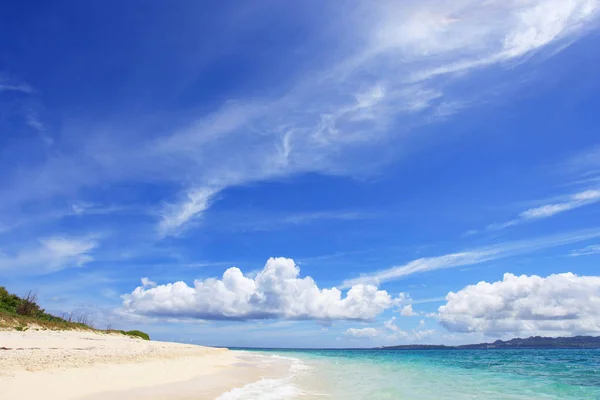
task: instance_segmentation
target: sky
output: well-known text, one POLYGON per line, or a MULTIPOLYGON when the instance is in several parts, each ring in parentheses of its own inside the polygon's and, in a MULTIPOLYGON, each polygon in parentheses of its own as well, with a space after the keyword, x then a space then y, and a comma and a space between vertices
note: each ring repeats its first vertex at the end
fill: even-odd
POLYGON ((141 329, 157 339, 221 346, 295 347, 366 347, 414 343, 473 343, 517 336, 600 335, 600 103, 599 0, 537 0, 273 1, 53 1, 25 1, 0 4, 0 285, 21 296, 33 289, 46 310, 59 315, 87 315, 97 328, 141 329))

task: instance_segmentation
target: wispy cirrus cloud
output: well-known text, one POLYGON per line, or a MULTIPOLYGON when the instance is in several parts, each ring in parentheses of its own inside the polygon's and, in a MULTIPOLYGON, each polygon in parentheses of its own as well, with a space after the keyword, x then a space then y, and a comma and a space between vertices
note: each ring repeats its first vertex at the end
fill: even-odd
POLYGON ((528 209, 520 213, 517 218, 507 222, 498 224, 493 224, 488 226, 487 230, 497 230, 520 224, 548 218, 558 214, 585 206, 600 202, 600 190, 594 189, 592 190, 587 190, 562 197, 559 201, 528 209))
POLYGON ((546 205, 526 210, 519 214, 520 217, 526 220, 532 220, 550 217, 554 215, 600 201, 600 190, 589 190, 583 192, 577 193, 569 196, 566 201, 558 203, 546 205))
POLYGON ((103 126, 99 133, 89 135, 87 143, 71 154, 49 157, 41 167, 32 169, 33 180, 21 175, 8 180, 4 202, 13 203, 25 200, 76 195, 81 190, 109 183, 145 181, 176 186, 180 193, 160 200, 165 205, 157 221, 157 231, 161 237, 179 234, 206 211, 219 192, 235 186, 307 172, 342 175, 366 174, 410 151, 407 138, 415 127, 459 111, 464 112, 475 103, 471 99, 481 95, 480 88, 459 96, 446 89, 451 83, 468 79, 470 72, 491 66, 523 61, 525 57, 546 48, 557 51, 594 27, 599 7, 598 1, 583 0, 477 1, 445 2, 444 1, 364 2, 357 12, 340 13, 332 35, 345 38, 335 59, 331 59, 328 67, 299 74, 294 78, 297 84, 280 96, 242 98, 227 102, 210 114, 176 116, 177 123, 157 135, 148 135, 146 126, 121 127, 103 126))
POLYGON ((591 245, 581 249, 573 250, 569 255, 573 257, 576 257, 590 255, 595 255, 600 254, 600 245, 591 245))
POLYGON ((373 220, 385 218, 394 215, 393 213, 388 213, 368 211, 350 210, 332 210, 305 212, 279 212, 253 208, 250 210, 240 210, 221 212, 215 212, 211 217, 211 221, 218 221, 220 228, 229 231, 270 231, 279 230, 292 227, 298 227, 307 226, 314 223, 332 221, 349 222, 373 220))
POLYGON ((562 167, 569 173, 583 173, 583 177, 586 177, 600 173, 600 145, 596 145, 582 151, 569 159, 562 167))
POLYGON ((478 248, 462 252, 433 257, 427 257, 414 260, 405 264, 382 270, 344 281, 341 287, 349 287, 360 283, 365 284, 378 285, 385 282, 398 280, 410 275, 436 270, 477 264, 521 254, 525 254, 541 250, 584 241, 600 237, 600 229, 573 232, 568 234, 550 236, 521 241, 501 243, 493 246, 478 248))
POLYGON ((179 203, 170 204, 164 207, 161 213, 162 214, 158 229, 161 236, 176 235, 188 221, 204 211, 209 207, 211 199, 219 192, 220 189, 204 187, 202 188, 194 189, 186 194, 186 199, 179 203))
POLYGON ((0 83, 0 92, 20 92, 22 93, 29 94, 34 92, 32 88, 28 85, 24 84, 16 84, 4 83, 0 83))
POLYGON ((589 187, 593 186, 598 187, 600 184, 600 145, 596 145, 585 149, 569 159, 567 162, 560 166, 559 170, 563 173, 571 177, 571 181, 567 185, 572 186, 589 187))
POLYGON ((27 126, 37 132, 40 138, 48 145, 53 144, 53 139, 48 133, 47 129, 34 105, 33 97, 36 93, 35 89, 28 84, 14 82, 5 79, 3 82, 0 78, 0 95, 4 92, 17 94, 27 99, 24 104, 18 107, 15 112, 17 114, 22 118, 27 126))
MULTIPOLYGON (((393 120, 426 111, 431 115, 448 115, 461 109, 461 100, 447 97, 439 77, 450 78, 474 69, 518 59, 553 42, 579 34, 588 28, 587 23, 595 18, 599 5, 596 1, 570 0, 564 1, 499 2, 494 1, 483 4, 473 1, 449 4, 435 1, 402 4, 387 2, 375 7, 370 3, 370 19, 360 25, 365 45, 318 77, 306 80, 281 99, 257 107, 245 106, 233 112, 232 123, 218 124, 233 133, 241 125, 261 132, 267 142, 250 144, 260 150, 260 160, 235 160, 248 166, 247 171, 220 171, 208 181, 220 180, 223 188, 240 183, 307 171, 354 173, 354 169, 334 154, 355 154, 358 148, 376 140, 385 140, 393 120), (309 112, 297 112, 303 108, 309 112)), ((198 143, 199 135, 187 131, 185 139, 168 140, 186 146, 198 143)), ((185 213, 188 221, 206 210, 198 207, 196 212, 185 213)), ((220 122, 224 116, 218 115, 214 119, 220 122)), ((182 227, 186 218, 180 218, 182 227)))
POLYGON ((98 247, 98 242, 92 238, 88 237, 72 237, 54 236, 41 239, 40 238, 36 246, 25 246, 13 253, 8 253, 0 252, 0 274, 4 273, 24 275, 35 275, 53 272, 67 268, 79 267, 94 260, 92 252, 98 247))

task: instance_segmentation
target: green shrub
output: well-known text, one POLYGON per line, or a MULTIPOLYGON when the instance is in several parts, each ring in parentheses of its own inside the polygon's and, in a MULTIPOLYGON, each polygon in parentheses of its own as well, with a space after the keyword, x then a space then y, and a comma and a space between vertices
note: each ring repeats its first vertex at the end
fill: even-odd
POLYGON ((117 331, 110 331, 113 332, 118 332, 124 335, 141 338, 141 339, 146 340, 150 340, 150 339, 149 335, 143 332, 137 330, 127 331, 119 330, 115 330, 117 331))
POLYGON ((0 310, 12 314, 16 314, 29 317, 38 318, 49 318, 54 316, 47 314, 43 311, 36 302, 36 295, 30 291, 26 297, 22 298, 16 295, 8 293, 8 292, 4 287, 0 287, 0 310))
POLYGON ((150 339, 149 335, 143 332, 136 330, 129 331, 108 329, 104 332, 109 333, 118 333, 129 336, 133 337, 137 337, 142 339, 145 340, 150 340, 150 339))
MULTIPOLYGON (((63 330, 74 329, 93 329, 92 322, 86 314, 76 315, 65 315, 61 318, 45 312, 36 302, 36 295, 31 291, 23 298, 8 292, 4 287, 0 286, 0 325, 11 327, 18 331, 24 331, 28 329, 28 325, 35 324, 46 328, 63 330)), ((115 330, 108 329, 107 332, 116 332, 133 337, 137 337, 146 340, 150 340, 149 334, 136 330, 129 331, 115 330)))
POLYGON ((8 293, 8 292, 5 288, 0 286, 0 310, 13 314, 17 314, 17 309, 21 301, 19 297, 13 294, 8 293))
POLYGON ((130 336, 139 337, 145 340, 150 340, 150 336, 146 333, 137 330, 133 330, 131 331, 127 331, 126 334, 130 336))

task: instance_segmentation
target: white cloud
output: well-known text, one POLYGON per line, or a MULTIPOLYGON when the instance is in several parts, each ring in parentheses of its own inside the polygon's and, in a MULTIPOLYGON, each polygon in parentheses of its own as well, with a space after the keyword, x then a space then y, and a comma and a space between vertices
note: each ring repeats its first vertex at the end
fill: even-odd
POLYGON ((439 332, 433 329, 424 329, 425 325, 425 321, 421 320, 418 326, 410 330, 403 330, 396 324, 397 318, 393 316, 391 319, 384 321, 382 329, 372 327, 358 328, 350 328, 345 331, 345 335, 357 338, 370 339, 375 339, 376 342, 389 344, 414 343, 425 340, 439 332))
POLYGON ((551 275, 546 278, 526 275, 518 276, 506 273, 502 281, 490 283, 484 282, 466 287, 456 293, 450 292, 447 297, 447 303, 439 308, 439 322, 452 332, 476 332, 497 336, 509 335, 560 334, 590 334, 600 332, 600 276, 578 276, 570 273, 551 275))
POLYGON ((373 274, 365 274, 358 278, 346 280, 341 286, 348 287, 359 283, 378 284, 388 281, 396 280, 412 274, 440 269, 480 263, 498 258, 498 250, 489 249, 487 250, 462 252, 435 257, 429 257, 417 259, 406 264, 379 271, 373 274))
POLYGON ((465 79, 470 71, 486 66, 521 60, 524 56, 553 44, 565 45, 587 31, 597 15, 598 2, 591 0, 505 0, 445 2, 444 1, 363 2, 364 11, 356 14, 340 12, 337 26, 344 34, 331 27, 332 34, 347 39, 348 43, 340 43, 339 57, 328 66, 304 77, 294 76, 297 85, 280 97, 229 101, 213 113, 201 116, 177 115, 175 121, 189 121, 181 128, 174 127, 167 136, 151 135, 147 126, 105 126, 105 121, 85 126, 101 125, 87 135, 88 142, 73 156, 51 157, 39 170, 32 168, 30 174, 5 180, 2 203, 18 204, 23 200, 72 195, 82 189, 113 183, 140 181, 183 185, 181 199, 167 206, 160 215, 157 228, 162 236, 175 235, 201 216, 219 191, 234 186, 307 172, 343 175, 367 174, 384 164, 410 151, 409 141, 405 140, 417 125, 428 123, 436 116, 445 116, 466 108, 481 92, 481 86, 463 96, 447 94, 446 85, 450 78, 465 79))
POLYGON ((30 86, 23 84, 0 84, 0 92, 7 91, 13 91, 25 93, 25 94, 29 94, 33 92, 33 90, 30 86))
POLYGON ((400 313, 402 316, 409 317, 416 316, 419 315, 415 312, 414 311, 411 304, 408 304, 401 309, 400 313))
POLYGON ((345 334, 353 337, 360 338, 371 338, 379 336, 381 334, 379 330, 376 329, 371 327, 366 327, 368 328, 350 328, 345 331, 345 334))
POLYGON ((88 238, 78 238, 60 237, 59 236, 40 239, 38 245, 34 247, 27 247, 19 250, 11 254, 0 253, 0 271, 9 271, 24 274, 36 274, 52 272, 71 267, 79 267, 94 260, 91 253, 98 245, 95 240, 88 238))
POLYGON ((583 173, 584 178, 590 174, 598 174, 600 171, 596 169, 600 167, 600 144, 586 149, 568 160, 562 167, 567 170, 567 172, 579 174, 583 173))
POLYGON ((384 327, 392 333, 385 336, 385 340, 389 342, 400 340, 406 340, 412 342, 420 341, 434 335, 438 331, 431 329, 424 329, 425 321, 421 320, 416 328, 409 331, 401 330, 396 324, 396 317, 392 317, 391 319, 384 322, 384 327))
POLYGON ((159 224, 159 233, 163 236, 176 235, 184 225, 193 219, 198 217, 204 211, 209 207, 211 198, 220 190, 217 188, 210 188, 206 187, 195 189, 187 193, 186 198, 183 202, 169 205, 164 208, 162 212, 161 220, 159 224))
POLYGON ((592 255, 600 254, 600 245, 591 245, 584 248, 577 250, 573 250, 569 255, 575 257, 579 256, 592 255))
POLYGON ((284 213, 273 210, 259 209, 249 213, 245 210, 239 210, 235 211, 231 210, 219 215, 219 221, 224 225, 224 229, 235 231, 270 231, 282 229, 291 225, 294 226, 309 224, 319 221, 329 221, 333 220, 340 221, 374 220, 389 217, 390 213, 381 213, 361 211, 345 210, 334 210, 307 212, 302 212, 284 213))
POLYGON ((596 17, 599 6, 597 0, 535 0, 521 1, 517 0, 480 2, 475 0, 456 2, 423 1, 417 6, 409 2, 394 5, 391 9, 384 7, 382 11, 388 14, 387 21, 379 30, 375 40, 383 50, 395 49, 412 60, 430 59, 435 67, 422 62, 424 66, 413 75, 413 79, 426 79, 445 74, 460 72, 517 59, 532 52, 543 48, 552 43, 584 31, 587 23, 596 17))
POLYGON ((427 298, 414 300, 413 299, 412 304, 421 304, 428 303, 441 302, 445 300, 445 297, 438 297, 434 298, 427 298))
POLYGON ((533 221, 551 217, 560 213, 561 213, 595 203, 600 202, 600 190, 592 189, 594 190, 587 190, 566 196, 563 196, 562 201, 552 203, 528 209, 520 213, 517 218, 507 222, 499 224, 493 224, 488 226, 488 229, 494 230, 503 229, 512 226, 533 221))
POLYGON ((141 279, 142 287, 145 288, 152 288, 157 286, 157 283, 151 280, 147 277, 142 277, 141 279))
POLYGON ((414 330, 412 333, 413 340, 416 341, 422 340, 430 337, 439 332, 434 329, 420 329, 418 330, 414 330))
POLYGON ((396 318, 397 317, 392 317, 391 319, 384 322, 384 327, 393 332, 397 332, 401 331, 399 327, 395 324, 396 318))
POLYGON ((372 274, 366 274, 356 278, 344 281, 341 287, 349 287, 361 283, 378 285, 383 282, 395 280, 414 274, 441 269, 478 264, 519 254, 528 253, 544 249, 592 239, 600 236, 600 231, 596 230, 575 231, 569 234, 543 237, 531 240, 502 243, 492 246, 456 253, 433 257, 427 257, 414 260, 406 264, 379 271, 372 274))
POLYGON ((586 205, 595 203, 600 201, 600 190, 588 190, 582 192, 576 193, 568 197, 566 201, 558 203, 546 205, 526 210, 519 215, 522 219, 527 220, 537 219, 549 217, 557 214, 566 211, 581 207, 586 205))
POLYGON ((345 295, 335 287, 330 289, 320 289, 311 277, 299 278, 300 270, 293 260, 284 258, 270 258, 263 269, 253 278, 244 275, 238 268, 232 267, 225 271, 221 279, 212 278, 195 281, 192 287, 183 282, 176 282, 149 288, 142 286, 135 289, 132 293, 123 295, 123 306, 126 311, 141 315, 167 317, 183 317, 219 320, 223 319, 238 320, 279 318, 297 320, 311 319, 316 320, 371 320, 385 310, 393 306, 394 300, 387 292, 371 285, 354 285, 345 295))
MULTIPOLYGON (((71 211, 65 214, 68 215, 82 216, 87 215, 101 215, 114 213, 124 211, 125 207, 106 205, 87 203, 79 202, 81 203, 71 204, 71 211)), ((60 215, 61 218, 64 215, 60 215)))
POLYGON ((543 1, 531 1, 522 3, 530 3, 517 13, 518 28, 505 37, 503 46, 505 55, 509 57, 519 57, 533 50, 540 48, 565 35, 581 29, 584 22, 593 17, 598 10, 598 2, 594 0, 547 0, 543 1))

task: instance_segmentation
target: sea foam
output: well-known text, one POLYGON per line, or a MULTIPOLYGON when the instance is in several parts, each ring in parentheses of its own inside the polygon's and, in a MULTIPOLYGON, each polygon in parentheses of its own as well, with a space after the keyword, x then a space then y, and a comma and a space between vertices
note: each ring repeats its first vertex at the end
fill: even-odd
POLYGON ((262 379, 256 382, 251 383, 240 388, 236 388, 218 397, 217 400, 272 400, 293 399, 303 394, 302 391, 291 383, 289 378, 283 379, 262 379))
POLYGON ((289 375, 283 378, 277 379, 269 379, 265 378, 260 380, 232 390, 221 395, 215 400, 276 400, 293 399, 305 394, 302 390, 293 384, 293 379, 302 374, 311 369, 311 368, 300 360, 296 358, 273 355, 264 356, 260 355, 254 355, 258 358, 263 358, 265 363, 269 359, 275 359, 290 362, 289 367, 289 375))

